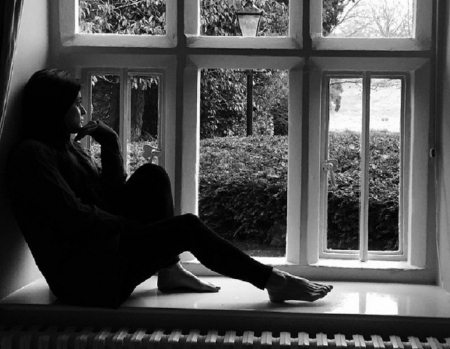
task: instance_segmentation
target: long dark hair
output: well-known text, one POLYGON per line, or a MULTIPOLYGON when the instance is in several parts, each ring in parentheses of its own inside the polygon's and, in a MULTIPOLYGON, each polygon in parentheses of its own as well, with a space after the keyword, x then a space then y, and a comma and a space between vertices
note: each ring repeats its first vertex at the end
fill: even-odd
POLYGON ((23 107, 23 125, 25 133, 25 137, 38 140, 53 146, 62 146, 70 137, 66 130, 64 119, 66 113, 75 100, 80 89, 80 85, 68 72, 58 69, 46 69, 35 72, 32 76, 25 87, 22 101, 23 107))

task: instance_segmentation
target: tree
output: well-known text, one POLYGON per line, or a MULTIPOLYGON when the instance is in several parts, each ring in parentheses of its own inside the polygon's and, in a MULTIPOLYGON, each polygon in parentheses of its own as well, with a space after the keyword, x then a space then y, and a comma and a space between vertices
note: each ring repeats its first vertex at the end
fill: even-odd
MULTIPOLYGON (((201 136, 203 138, 218 136, 241 135, 245 134, 246 90, 246 76, 244 71, 216 69, 204 69, 201 75, 201 114, 200 118, 201 136)), ((271 107, 270 102, 279 107, 273 109, 278 113, 277 121, 284 122, 287 118, 287 76, 284 77, 285 87, 280 87, 280 76, 269 70, 254 71, 254 105, 255 119, 254 126, 257 135, 263 132, 274 132, 273 118, 270 114, 271 107), (277 96, 279 91, 285 91, 283 97, 277 96)), ((201 34, 217 36, 240 36, 241 34, 235 11, 242 6, 242 0, 201 0, 201 34)), ((258 36, 288 35, 288 0, 257 0, 253 3, 264 12, 258 32, 258 36)))
MULTIPOLYGON (((412 37, 413 23, 413 0, 379 0, 375 1, 353 0, 353 4, 348 0, 334 7, 332 5, 330 11, 338 12, 331 22, 334 26, 326 28, 327 35, 342 37, 376 37, 380 38, 397 37, 412 37)), ((337 0, 328 0, 332 2, 337 0)))
MULTIPOLYGON (((322 32, 323 36, 327 36, 333 32, 334 28, 338 26, 346 17, 342 18, 343 13, 346 8, 348 12, 348 6, 350 5, 352 6, 355 2, 355 0, 323 0, 322 21, 322 26, 323 30, 322 32)), ((361 0, 357 0, 358 3, 361 0)))

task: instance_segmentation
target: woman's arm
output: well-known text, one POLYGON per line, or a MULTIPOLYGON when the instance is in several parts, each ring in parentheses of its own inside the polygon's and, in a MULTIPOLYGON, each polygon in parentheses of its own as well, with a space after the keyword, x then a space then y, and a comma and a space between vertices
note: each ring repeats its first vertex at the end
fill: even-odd
POLYGON ((11 193, 11 198, 18 220, 25 221, 26 225, 31 227, 34 225, 49 228, 42 234, 51 234, 59 231, 61 234, 54 238, 76 240, 97 236, 100 238, 114 235, 120 232, 126 231, 134 226, 134 223, 122 217, 111 214, 93 205, 83 204, 70 187, 62 175, 58 166, 58 156, 56 151, 36 141, 27 141, 14 152, 10 158, 8 169, 11 193))
POLYGON ((90 135, 101 145, 101 178, 104 194, 108 195, 112 193, 117 193, 117 190, 125 183, 127 176, 124 167, 123 158, 120 150, 120 146, 118 137, 114 130, 99 120, 98 125, 90 135))

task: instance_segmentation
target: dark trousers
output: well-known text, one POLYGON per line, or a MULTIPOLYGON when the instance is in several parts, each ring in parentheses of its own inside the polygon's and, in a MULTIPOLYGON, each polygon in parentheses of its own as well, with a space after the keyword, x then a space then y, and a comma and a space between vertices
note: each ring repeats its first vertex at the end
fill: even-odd
POLYGON ((122 294, 123 300, 129 296, 136 286, 152 276, 160 269, 178 262, 178 255, 183 252, 189 251, 206 267, 222 275, 248 282, 263 290, 272 271, 272 267, 260 263, 243 252, 208 228, 197 216, 190 213, 174 217, 172 195, 169 177, 162 167, 151 164, 146 164, 138 169, 128 180, 120 197, 120 211, 127 218, 141 221, 143 225, 139 228, 123 234, 120 241, 120 251, 128 262, 124 286, 122 294))

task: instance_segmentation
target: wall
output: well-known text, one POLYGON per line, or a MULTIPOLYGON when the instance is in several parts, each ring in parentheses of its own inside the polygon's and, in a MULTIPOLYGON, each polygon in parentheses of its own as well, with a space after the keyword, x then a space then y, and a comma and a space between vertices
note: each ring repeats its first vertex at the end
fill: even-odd
POLYGON ((32 73, 47 66, 49 44, 48 39, 48 7, 47 0, 25 0, 20 26, 12 80, 6 115, 4 131, 0 139, 0 271, 0 299, 12 292, 41 276, 15 222, 14 218, 9 207, 7 196, 7 189, 5 181, 5 170, 8 153, 17 140, 19 126, 20 104, 20 92, 32 73))
POLYGON ((450 158, 449 154, 450 146, 450 98, 448 98, 450 94, 450 46, 448 43, 450 36, 450 6, 446 4, 445 15, 445 23, 441 24, 445 26, 444 36, 442 41, 444 45, 443 49, 444 53, 442 58, 443 68, 442 74, 439 74, 443 77, 442 86, 442 100, 440 116, 437 121, 437 163, 438 169, 437 184, 438 228, 440 267, 440 283, 446 290, 450 292, 450 199, 450 158))

